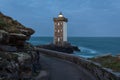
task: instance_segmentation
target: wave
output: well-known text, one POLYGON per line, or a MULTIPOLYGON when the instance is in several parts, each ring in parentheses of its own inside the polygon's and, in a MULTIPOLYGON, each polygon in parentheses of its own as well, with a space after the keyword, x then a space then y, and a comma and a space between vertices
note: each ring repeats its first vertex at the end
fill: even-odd
POLYGON ((99 53, 97 51, 89 48, 83 47, 79 47, 79 48, 81 51, 81 53, 90 53, 94 54, 99 53))
POLYGON ((92 56, 83 55, 79 55, 80 57, 87 58, 93 58, 95 56, 90 55, 92 56))

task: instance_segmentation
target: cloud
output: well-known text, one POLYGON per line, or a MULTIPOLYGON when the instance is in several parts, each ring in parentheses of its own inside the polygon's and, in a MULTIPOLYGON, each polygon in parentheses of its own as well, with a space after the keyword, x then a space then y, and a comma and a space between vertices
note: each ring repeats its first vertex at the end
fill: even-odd
POLYGON ((29 26, 36 30, 36 34, 34 35, 39 35, 41 32, 41 35, 48 35, 52 36, 53 34, 53 22, 52 18, 57 16, 60 11, 62 11, 66 18, 67 17, 69 19, 68 26, 69 26, 68 29, 69 35, 89 36, 99 36, 110 35, 115 36, 119 34, 120 36, 120 22, 119 24, 120 18, 120 0, 73 0, 53 0, 55 1, 47 0, 7 0, 0 0, 0 11, 4 12, 7 16, 8 15, 21 22, 27 26, 29 26), (50 32, 46 33, 46 30, 50 32))

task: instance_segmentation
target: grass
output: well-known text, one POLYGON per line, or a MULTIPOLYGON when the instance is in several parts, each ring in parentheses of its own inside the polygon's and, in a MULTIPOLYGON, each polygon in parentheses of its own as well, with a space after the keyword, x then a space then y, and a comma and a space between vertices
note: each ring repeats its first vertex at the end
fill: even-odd
POLYGON ((111 55, 102 57, 94 58, 89 59, 95 62, 100 63, 103 67, 112 69, 113 71, 120 72, 120 59, 117 58, 119 57, 111 56, 109 56, 111 55))

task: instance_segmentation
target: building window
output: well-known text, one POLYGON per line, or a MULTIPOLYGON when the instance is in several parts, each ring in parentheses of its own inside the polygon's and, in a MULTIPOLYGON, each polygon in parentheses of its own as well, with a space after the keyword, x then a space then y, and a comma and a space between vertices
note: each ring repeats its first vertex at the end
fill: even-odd
POLYGON ((60 39, 58 36, 58 41, 59 43, 60 39))
POLYGON ((56 26, 59 24, 56 22, 55 25, 56 26))
POLYGON ((60 23, 57 24, 60 25, 60 23))
POLYGON ((58 30, 58 34, 60 31, 61 30, 58 30))
POLYGON ((58 30, 55 30, 56 33, 58 30))

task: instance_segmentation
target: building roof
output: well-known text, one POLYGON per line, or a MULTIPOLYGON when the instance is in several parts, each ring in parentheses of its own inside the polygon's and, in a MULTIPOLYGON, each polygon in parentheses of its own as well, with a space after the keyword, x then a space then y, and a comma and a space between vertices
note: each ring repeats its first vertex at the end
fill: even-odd
POLYGON ((55 18, 52 20, 57 21, 63 21, 68 22, 68 19, 63 16, 63 15, 61 11, 58 16, 58 18, 55 18))
POLYGON ((64 17, 61 11, 58 16, 59 17, 64 17))

